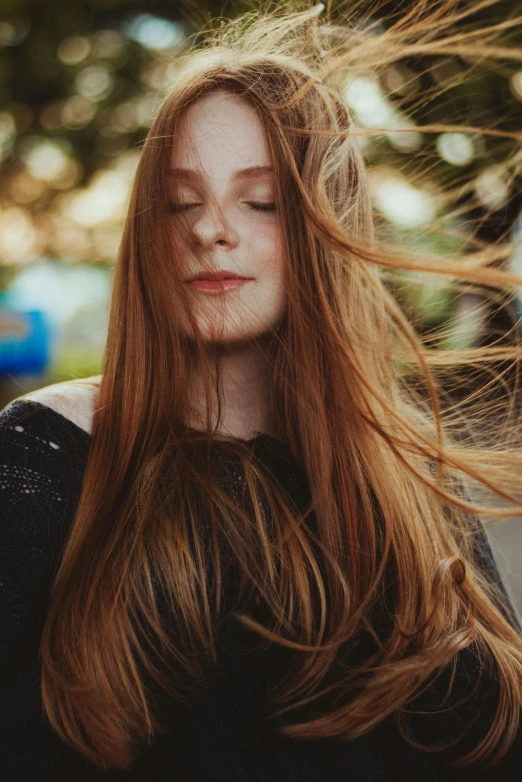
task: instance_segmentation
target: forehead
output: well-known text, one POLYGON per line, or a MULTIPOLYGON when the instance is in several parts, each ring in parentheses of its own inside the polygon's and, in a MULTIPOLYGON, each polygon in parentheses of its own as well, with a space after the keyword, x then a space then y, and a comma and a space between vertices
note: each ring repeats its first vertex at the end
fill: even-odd
POLYGON ((253 105, 248 101, 232 93, 222 91, 209 94, 197 100, 186 109, 180 120, 171 160, 173 167, 194 169, 206 174, 214 172, 242 169, 254 166, 270 166, 272 162, 270 149, 263 124, 253 105))

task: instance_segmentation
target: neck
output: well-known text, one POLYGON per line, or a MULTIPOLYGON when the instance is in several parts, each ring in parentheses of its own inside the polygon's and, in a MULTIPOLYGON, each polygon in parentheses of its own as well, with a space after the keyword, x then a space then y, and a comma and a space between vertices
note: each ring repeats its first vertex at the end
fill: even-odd
MULTIPOLYGON (((222 409, 221 421, 216 429, 217 433, 251 440, 258 432, 272 434, 269 406, 270 377, 266 355, 258 346, 250 345, 238 346, 220 346, 212 349, 213 369, 210 404, 211 410, 211 427, 216 427, 218 410, 215 384, 217 367, 219 368, 222 409)), ((196 366, 189 371, 187 394, 188 403, 186 421, 189 426, 198 430, 206 430, 206 418, 205 387, 201 369, 196 366)))

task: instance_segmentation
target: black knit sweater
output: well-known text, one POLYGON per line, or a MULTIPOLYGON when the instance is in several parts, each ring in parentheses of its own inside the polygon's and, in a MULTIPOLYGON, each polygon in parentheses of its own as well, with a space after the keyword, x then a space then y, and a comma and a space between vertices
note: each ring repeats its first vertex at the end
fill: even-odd
MULTIPOLYGON (((191 708, 174 705, 168 712, 168 732, 143 751, 131 768, 118 772, 101 772, 58 738, 43 715, 40 685, 39 644, 51 588, 80 495, 91 435, 45 405, 29 400, 15 400, 0 415, 0 782, 108 780, 171 782, 332 782, 339 780, 392 782, 405 779, 439 782, 445 780, 498 780, 502 782, 522 781, 522 732, 499 768, 486 772, 451 771, 446 768, 449 757, 473 747, 486 732, 498 698, 494 677, 485 676, 477 683, 475 661, 471 647, 460 654, 450 703, 464 702, 449 712, 433 714, 449 683, 445 671, 413 705, 429 713, 410 717, 411 735, 428 742, 459 738, 452 751, 431 753, 412 748, 399 734, 392 715, 371 732, 352 740, 327 739, 299 742, 288 739, 277 730, 277 722, 266 720, 267 665, 262 653, 251 652, 241 628, 231 622, 222 641, 220 665, 203 697, 191 708)), ((286 448, 269 435, 259 435, 250 442, 257 456, 264 460, 299 506, 305 488, 286 448)), ((511 624, 522 634, 522 630, 501 580, 484 529, 480 527, 475 541, 485 575, 495 585, 501 607, 511 624)))

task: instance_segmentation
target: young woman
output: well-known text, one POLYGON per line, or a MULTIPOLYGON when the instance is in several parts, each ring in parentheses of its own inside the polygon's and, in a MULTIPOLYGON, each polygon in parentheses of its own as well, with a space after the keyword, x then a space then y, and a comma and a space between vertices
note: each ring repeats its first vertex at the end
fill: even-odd
MULTIPOLYGON (((383 284, 380 270, 400 262, 374 239, 367 178, 342 92, 327 80, 325 49, 317 43, 318 8, 225 28, 212 45, 189 51, 147 135, 135 179, 115 273, 108 338, 102 377, 51 386, 15 399, 0 415, 2 640, 0 650, 2 748, 0 777, 11 782, 91 779, 214 780, 370 780, 521 779, 522 631, 466 489, 468 477, 515 503, 522 457, 509 442, 496 450, 452 438, 443 423, 428 353, 383 284), (397 370, 393 349, 400 330, 425 371, 432 409, 397 370)), ((498 269, 495 279, 502 286, 513 279, 498 269)), ((488 275, 479 261, 467 275, 488 275)), ((431 37, 438 16, 421 28, 431 37)), ((402 253, 405 268, 414 256, 402 253)))

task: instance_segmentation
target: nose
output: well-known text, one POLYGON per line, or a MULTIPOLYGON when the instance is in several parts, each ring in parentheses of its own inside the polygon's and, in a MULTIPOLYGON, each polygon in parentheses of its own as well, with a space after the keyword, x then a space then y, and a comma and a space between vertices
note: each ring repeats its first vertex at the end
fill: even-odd
POLYGON ((238 244, 238 235, 221 209, 208 207, 193 225, 192 230, 197 243, 201 248, 209 250, 216 245, 234 247, 238 244))

